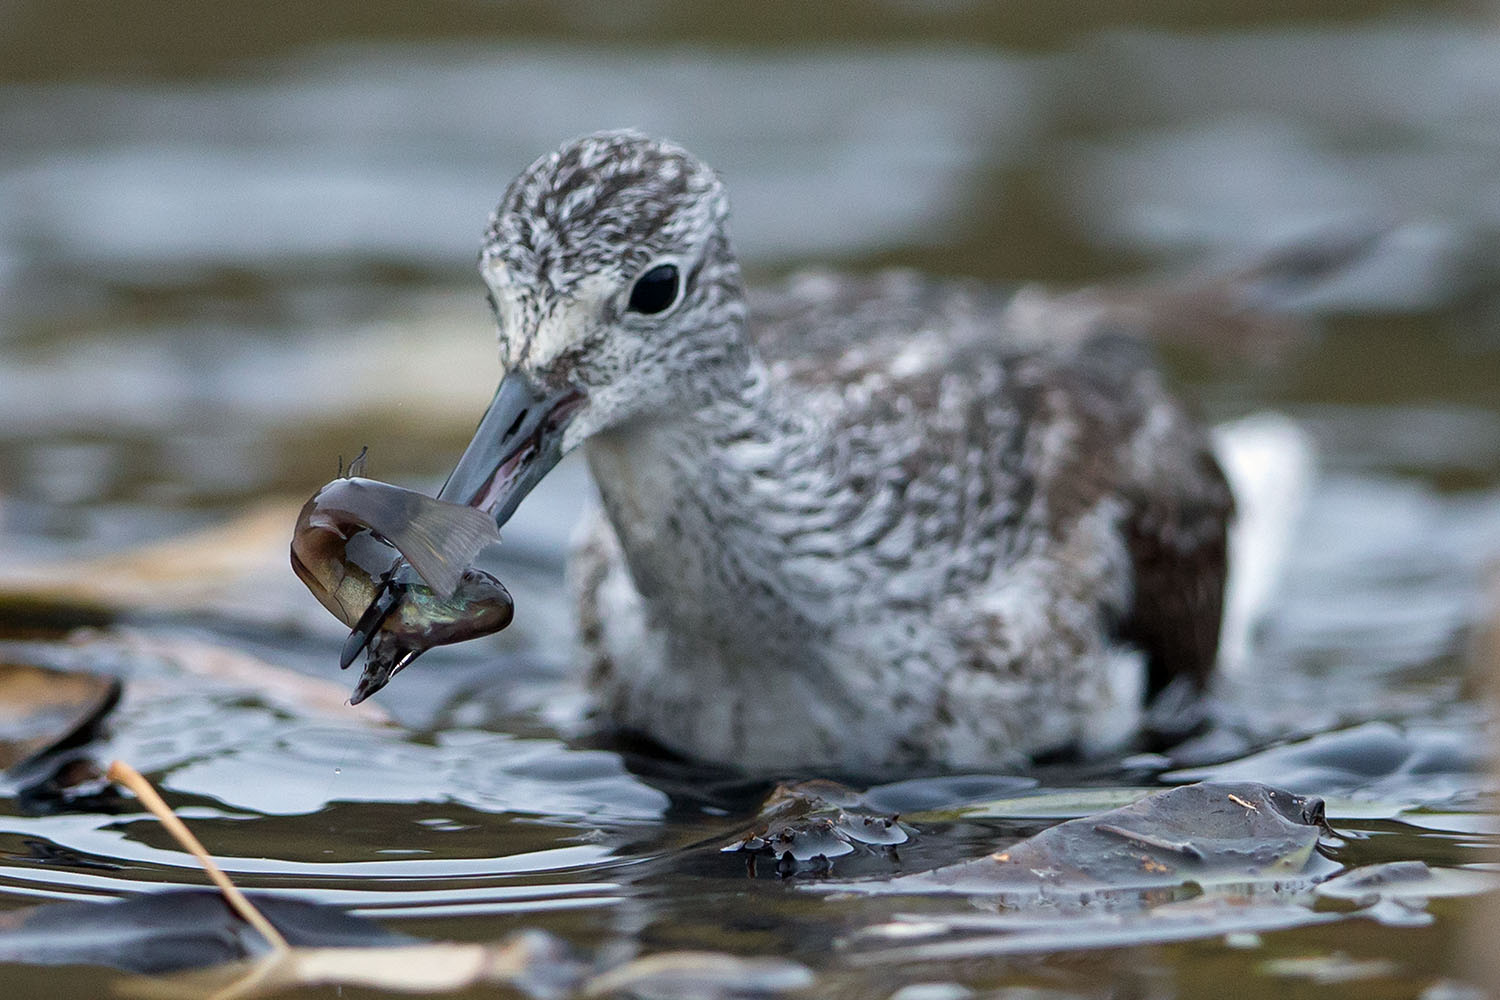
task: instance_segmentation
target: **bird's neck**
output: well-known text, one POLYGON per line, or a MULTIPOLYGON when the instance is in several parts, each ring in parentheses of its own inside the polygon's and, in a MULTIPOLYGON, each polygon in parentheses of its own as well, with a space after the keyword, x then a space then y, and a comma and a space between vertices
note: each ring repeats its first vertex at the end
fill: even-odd
MULTIPOLYGON (((784 399, 752 345, 745 343, 739 361, 714 374, 714 392, 701 394, 698 404, 642 418, 590 439, 586 448, 593 475, 639 590, 653 605, 712 620, 716 629, 796 628, 799 609, 818 597, 790 589, 785 571, 788 544, 797 532, 797 511, 787 509, 788 494, 819 480, 822 439, 812 414, 784 399)), ((811 498, 799 494, 794 503, 804 508, 811 498)))

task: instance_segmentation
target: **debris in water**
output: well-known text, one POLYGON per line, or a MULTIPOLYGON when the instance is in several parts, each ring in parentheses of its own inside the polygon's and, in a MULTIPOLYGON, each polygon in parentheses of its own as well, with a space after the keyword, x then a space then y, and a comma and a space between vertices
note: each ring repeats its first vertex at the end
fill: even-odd
POLYGON ((830 781, 818 780, 779 785, 771 794, 762 809, 757 825, 721 848, 724 853, 743 852, 752 856, 769 855, 775 859, 777 875, 789 875, 801 872, 825 873, 831 870, 831 860, 854 852, 859 847, 892 849, 909 841, 911 834, 896 815, 882 815, 867 810, 859 793, 830 781))
POLYGON ((984 857, 918 873, 877 880, 818 883, 809 888, 846 894, 911 896, 961 894, 990 912, 937 913, 924 908, 854 932, 841 940, 855 964, 893 964, 1116 947, 1235 934, 1242 936, 1342 919, 1342 915, 1316 906, 1315 888, 1340 867, 1315 851, 1327 828, 1322 801, 1251 783, 1202 784, 1162 790, 1123 807, 1063 822, 984 857))
POLYGON ((1263 785, 1202 783, 1163 791, 1109 812, 1064 822, 986 857, 875 883, 850 883, 840 888, 886 894, 927 893, 999 894, 1012 901, 1044 899, 1060 905, 1081 904, 1098 895, 1125 896, 1186 885, 1274 881, 1281 889, 1298 883, 1310 887, 1336 869, 1315 864, 1315 849, 1322 834, 1328 831, 1321 799, 1295 795, 1263 785))

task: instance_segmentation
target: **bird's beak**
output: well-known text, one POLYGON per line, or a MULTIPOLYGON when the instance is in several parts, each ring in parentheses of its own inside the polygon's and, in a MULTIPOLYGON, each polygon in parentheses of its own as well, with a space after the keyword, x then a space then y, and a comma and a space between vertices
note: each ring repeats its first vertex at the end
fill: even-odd
POLYGON ((521 372, 513 371, 503 378, 491 404, 454 469, 438 494, 439 499, 473 506, 491 515, 500 526, 510 518, 518 504, 562 457, 563 432, 585 398, 576 388, 548 389, 521 372))
MULTIPOLYGON (((517 370, 503 377, 494 398, 469 443, 438 495, 439 499, 472 506, 492 516, 499 526, 509 519, 520 502, 562 457, 563 432, 586 398, 576 388, 549 389, 517 370)), ((375 598, 353 628, 341 651, 341 667, 347 667, 362 652, 400 601, 414 573, 400 561, 383 577, 375 598)), ((399 665, 386 664, 376 690, 389 676, 409 663, 420 651, 405 655, 399 665)))

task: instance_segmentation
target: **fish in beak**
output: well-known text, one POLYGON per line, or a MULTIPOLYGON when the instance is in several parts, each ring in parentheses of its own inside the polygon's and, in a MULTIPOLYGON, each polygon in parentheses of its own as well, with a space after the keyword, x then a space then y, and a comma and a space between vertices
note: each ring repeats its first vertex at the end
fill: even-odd
MULTIPOLYGON (((503 585, 491 575, 469 565, 480 549, 499 539, 496 525, 482 512, 377 481, 352 476, 333 480, 310 499, 299 514, 291 543, 291 567, 313 595, 340 621, 355 626, 379 591, 385 572, 399 552, 416 577, 404 590, 404 599, 379 624, 370 639, 371 660, 379 664, 378 675, 387 679, 427 648, 489 634, 508 626, 513 616, 513 602, 503 585)), ((363 683, 350 700, 357 704, 370 694, 363 683)))
MULTIPOLYGON (((576 387, 549 388, 516 370, 505 376, 471 440, 438 495, 438 500, 474 508, 488 516, 498 528, 511 518, 518 504, 562 458, 564 430, 586 398, 576 387)), ((355 623, 341 651, 340 666, 346 669, 365 649, 369 650, 363 675, 351 700, 357 704, 382 688, 398 672, 431 646, 387 641, 388 621, 412 615, 411 604, 419 599, 421 578, 409 557, 395 561, 375 585, 373 598, 355 623)))

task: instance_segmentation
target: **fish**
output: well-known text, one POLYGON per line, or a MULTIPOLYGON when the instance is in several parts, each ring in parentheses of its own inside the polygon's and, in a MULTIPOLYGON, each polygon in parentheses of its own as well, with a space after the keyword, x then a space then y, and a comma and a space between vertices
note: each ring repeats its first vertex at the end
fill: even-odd
POLYGON ((485 636, 506 628, 514 618, 514 605, 508 590, 493 575, 469 565, 484 547, 500 540, 496 522, 476 508, 439 499, 363 476, 347 475, 325 484, 302 507, 293 530, 290 551, 292 571, 331 614, 352 629, 359 625, 384 592, 397 597, 368 641, 365 669, 349 701, 358 704, 382 688, 397 673, 430 648, 485 636))

